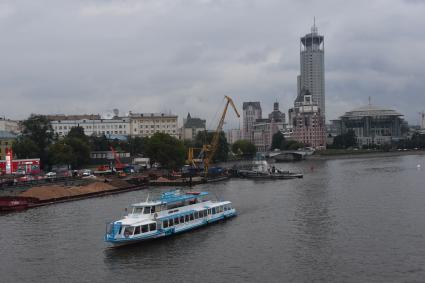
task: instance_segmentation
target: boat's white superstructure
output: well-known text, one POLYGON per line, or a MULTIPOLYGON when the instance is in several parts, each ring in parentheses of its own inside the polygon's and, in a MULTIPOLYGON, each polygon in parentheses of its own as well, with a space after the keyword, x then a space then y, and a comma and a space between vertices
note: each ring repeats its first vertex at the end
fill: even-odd
POLYGON ((162 237, 189 230, 223 219, 235 216, 236 212, 230 201, 216 201, 204 200, 208 193, 206 192, 192 192, 182 193, 179 191, 172 191, 163 194, 158 200, 138 203, 131 205, 131 212, 121 220, 115 221, 107 225, 107 229, 105 237, 105 241, 116 245, 126 244, 155 238, 162 237))

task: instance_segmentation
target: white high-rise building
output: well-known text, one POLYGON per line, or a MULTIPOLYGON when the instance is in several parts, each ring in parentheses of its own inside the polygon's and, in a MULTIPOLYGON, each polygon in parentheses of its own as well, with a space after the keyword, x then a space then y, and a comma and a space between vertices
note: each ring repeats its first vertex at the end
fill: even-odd
POLYGON ((243 105, 243 122, 242 139, 249 140, 247 141, 253 142, 253 126, 256 120, 262 118, 262 112, 260 104, 260 102, 244 102, 243 105))
POLYGON ((313 103, 317 103, 323 116, 325 115, 325 91, 324 68, 324 36, 318 34, 318 30, 315 23, 311 29, 311 33, 307 34, 300 39, 300 68, 301 66, 300 74, 298 78, 298 95, 300 94, 302 89, 308 90, 312 94, 313 103))
POLYGON ((226 132, 226 138, 228 143, 231 144, 232 144, 242 139, 241 132, 241 130, 239 129, 231 129, 226 132))

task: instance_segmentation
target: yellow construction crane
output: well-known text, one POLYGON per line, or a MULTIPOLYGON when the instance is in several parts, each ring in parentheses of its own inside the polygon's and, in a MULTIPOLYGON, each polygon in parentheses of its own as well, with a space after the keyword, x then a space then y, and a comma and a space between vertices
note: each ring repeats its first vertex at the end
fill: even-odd
POLYGON ((196 156, 200 156, 202 152, 203 148, 197 148, 189 147, 188 150, 188 157, 186 163, 189 165, 193 166, 194 168, 198 167, 198 164, 203 162, 203 160, 198 158, 195 158, 195 152, 196 150, 199 154, 196 156))
POLYGON ((210 144, 206 145, 203 146, 203 151, 205 155, 204 162, 205 175, 206 177, 208 173, 208 169, 213 157, 217 150, 219 141, 220 133, 221 132, 229 105, 230 104, 234 110, 238 118, 240 118, 240 114, 239 114, 233 101, 230 97, 226 96, 224 97, 227 101, 225 105, 224 109, 222 113, 221 118, 215 132, 212 140, 210 144))

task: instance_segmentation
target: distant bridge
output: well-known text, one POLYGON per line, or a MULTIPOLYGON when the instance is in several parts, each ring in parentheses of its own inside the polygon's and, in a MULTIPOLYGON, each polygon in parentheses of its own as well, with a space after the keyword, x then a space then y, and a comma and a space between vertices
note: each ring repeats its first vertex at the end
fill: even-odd
POLYGON ((278 151, 272 151, 265 155, 267 156, 267 157, 275 159, 277 161, 283 161, 300 160, 305 159, 307 155, 308 156, 312 154, 313 154, 314 151, 308 150, 282 150, 278 151))

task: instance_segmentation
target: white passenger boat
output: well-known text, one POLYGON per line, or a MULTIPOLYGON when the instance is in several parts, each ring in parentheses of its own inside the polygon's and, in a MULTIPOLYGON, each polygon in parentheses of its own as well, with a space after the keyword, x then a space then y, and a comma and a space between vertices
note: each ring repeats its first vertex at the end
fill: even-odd
POLYGON ((189 230, 212 223, 217 221, 235 216, 236 212, 230 201, 215 201, 207 200, 208 192, 188 192, 184 193, 177 190, 163 193, 159 199, 151 201, 147 201, 131 205, 132 211, 122 219, 108 224, 105 237, 105 241, 114 245, 123 245, 171 235, 189 230))

